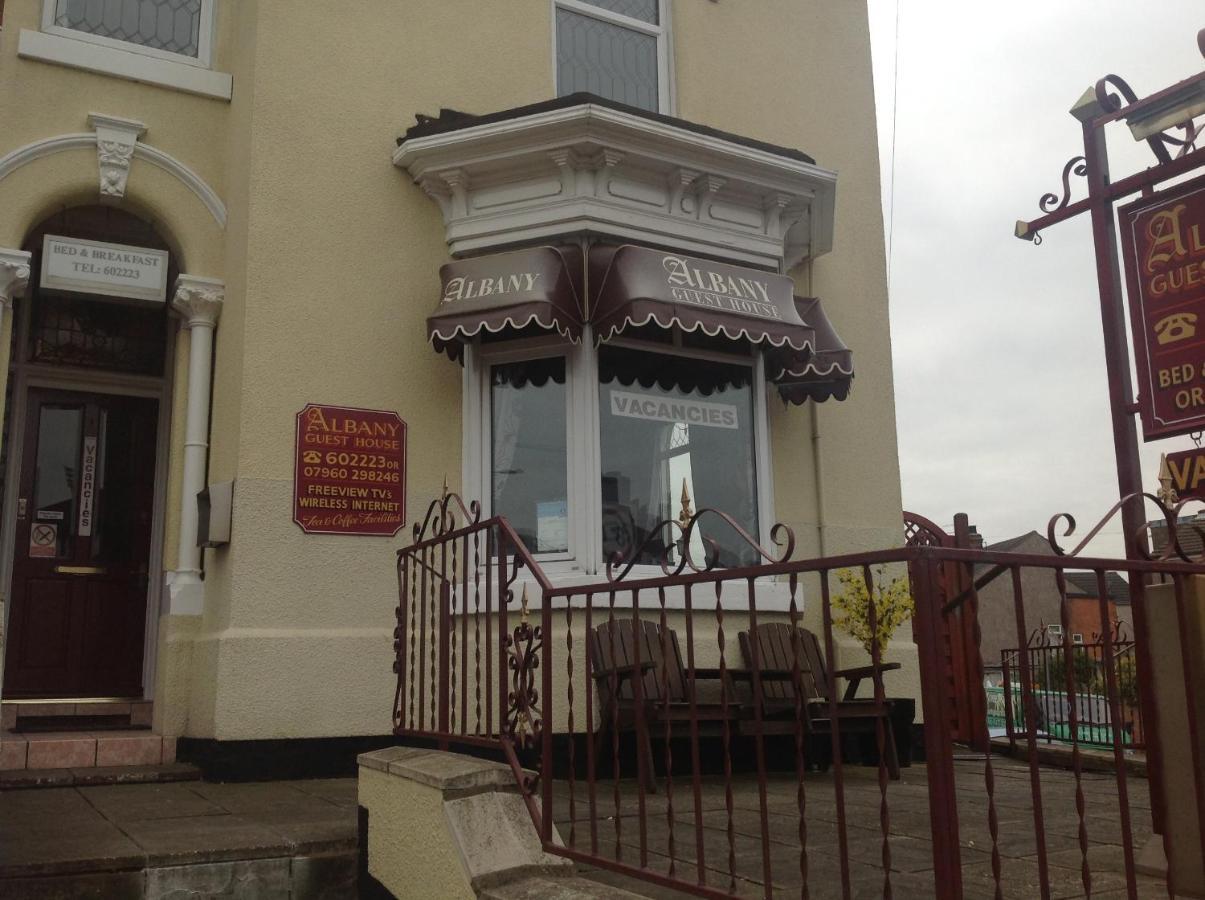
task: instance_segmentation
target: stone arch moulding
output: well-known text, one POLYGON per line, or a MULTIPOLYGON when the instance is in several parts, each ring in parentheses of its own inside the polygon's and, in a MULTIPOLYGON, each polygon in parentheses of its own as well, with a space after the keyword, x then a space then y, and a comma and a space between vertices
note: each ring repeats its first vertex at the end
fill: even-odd
MULTIPOLYGON (((220 228, 225 229, 227 214, 225 204, 209 184, 188 166, 164 151, 135 139, 131 143, 131 151, 125 159, 138 159, 156 167, 173 176, 188 188, 204 205, 220 228)), ((34 161, 62 152, 80 149, 100 149, 100 138, 97 131, 61 135, 36 141, 14 150, 0 157, 0 182, 16 170, 34 161)), ((121 187, 124 193, 124 179, 121 187)))

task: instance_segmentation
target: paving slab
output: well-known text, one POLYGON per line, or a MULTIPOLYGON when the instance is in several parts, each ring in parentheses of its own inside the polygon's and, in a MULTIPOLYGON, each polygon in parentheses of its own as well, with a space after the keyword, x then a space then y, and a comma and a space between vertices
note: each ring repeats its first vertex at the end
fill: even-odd
POLYGON ((81 796, 109 820, 120 823, 146 820, 216 815, 225 814, 226 810, 202 797, 187 783, 169 783, 165 784, 128 784, 82 787, 78 789, 81 796))

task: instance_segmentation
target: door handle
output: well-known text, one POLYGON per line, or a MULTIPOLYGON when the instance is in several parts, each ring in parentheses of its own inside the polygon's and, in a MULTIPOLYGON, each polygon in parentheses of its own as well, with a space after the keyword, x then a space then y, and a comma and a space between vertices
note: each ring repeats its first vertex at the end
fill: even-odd
POLYGON ((103 567, 93 566, 82 566, 58 565, 54 567, 54 571, 59 574, 74 575, 103 575, 107 573, 107 569, 103 567))

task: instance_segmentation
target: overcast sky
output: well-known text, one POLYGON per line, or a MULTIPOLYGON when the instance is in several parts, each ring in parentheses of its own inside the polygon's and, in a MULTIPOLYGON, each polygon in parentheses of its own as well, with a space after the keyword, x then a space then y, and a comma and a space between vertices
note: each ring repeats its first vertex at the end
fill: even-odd
MULTIPOLYGON (((1012 237, 1015 220, 1039 216, 1038 198, 1047 191, 1059 193, 1062 166, 1083 149, 1079 124, 1067 112, 1084 90, 1107 72, 1122 76, 1142 97, 1205 68, 1194 38, 1205 22, 1203 0, 1020 0, 994 5, 952 0, 891 0, 870 0, 888 251, 898 430, 904 506, 948 526, 956 512, 966 511, 990 544, 1034 529, 1044 533, 1051 514, 1067 510, 1087 529, 1118 499, 1090 224, 1086 215, 1050 228, 1039 247, 1012 237), (895 103, 894 186, 892 172, 893 94, 895 103)), ((1109 140, 1114 179, 1150 166, 1154 156, 1121 125, 1109 140)), ((1155 489, 1159 453, 1193 446, 1188 437, 1142 445, 1145 487, 1155 489)), ((1092 549, 1099 553, 1121 554, 1120 524, 1115 520, 1092 549)), ((1073 201, 1087 193, 1084 178, 1072 180, 1073 201)))

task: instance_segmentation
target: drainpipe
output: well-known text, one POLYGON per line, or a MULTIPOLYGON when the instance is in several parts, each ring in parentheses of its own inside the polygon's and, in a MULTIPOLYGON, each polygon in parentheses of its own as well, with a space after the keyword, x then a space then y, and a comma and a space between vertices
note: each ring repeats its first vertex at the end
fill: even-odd
POLYGON ((169 575, 169 614, 198 615, 203 611, 202 550, 197 544, 199 518, 197 496, 204 488, 207 468, 213 337, 224 299, 224 283, 219 280, 181 274, 177 280, 171 307, 184 317, 184 326, 190 334, 188 386, 177 569, 169 575))
POLYGON ((814 475, 816 486, 816 505, 818 540, 818 555, 823 558, 827 556, 826 543, 826 521, 824 495, 824 473, 822 447, 819 423, 817 402, 813 399, 809 405, 812 439, 812 447, 814 466, 814 475))

